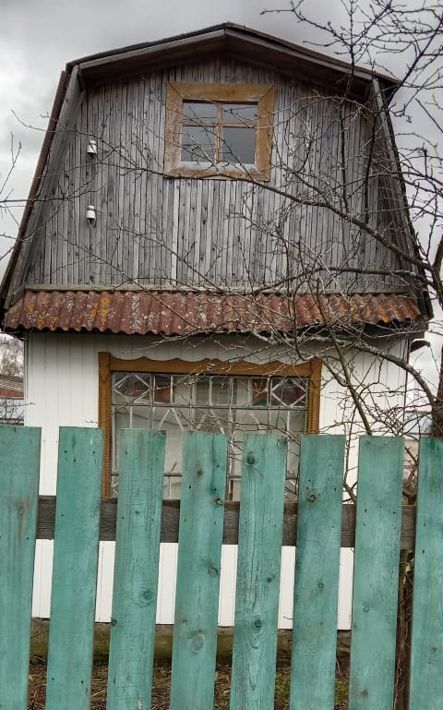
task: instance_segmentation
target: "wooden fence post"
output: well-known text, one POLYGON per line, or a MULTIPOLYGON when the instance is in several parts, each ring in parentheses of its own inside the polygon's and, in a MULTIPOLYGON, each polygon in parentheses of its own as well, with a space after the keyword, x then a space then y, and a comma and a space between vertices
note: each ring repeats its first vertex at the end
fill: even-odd
POLYGON ((107 710, 148 710, 151 706, 152 674, 154 647, 163 485, 165 438, 165 433, 147 431, 142 429, 127 429, 122 432, 117 520, 116 543, 109 665, 107 710))
POLYGON ((443 440, 430 437, 420 441, 415 560, 411 659, 410 710, 440 710, 443 706, 443 440))
POLYGON ((98 561, 101 476, 103 449, 103 435, 100 429, 64 427, 60 429, 55 532, 47 681, 46 710, 89 710, 90 702, 94 623, 98 561))
POLYGON ((294 625, 292 647, 291 693, 291 710, 318 710, 322 708, 332 708, 334 703, 339 575, 342 511, 342 500, 345 436, 318 435, 302 437, 300 471, 294 609, 294 625))
POLYGON ((215 675, 221 550, 223 530, 224 499, 226 479, 227 444, 225 436, 196 432, 186 435, 184 443, 183 470, 179 538, 172 664, 171 710, 206 710, 213 707, 215 675))
POLYGON ((36 531, 40 459, 40 428, 0 426, 0 710, 27 710, 27 702, 33 573, 36 531))
POLYGON ((235 619, 230 710, 268 709, 273 706, 275 681, 281 550, 284 506, 284 488, 286 473, 287 440, 283 437, 259 434, 247 436, 244 445, 242 475, 235 619))
POLYGON ((394 690, 395 660, 401 523, 404 443, 402 438, 365 436, 360 439, 359 468, 355 552, 349 705, 350 710, 384 710, 392 707, 394 690))

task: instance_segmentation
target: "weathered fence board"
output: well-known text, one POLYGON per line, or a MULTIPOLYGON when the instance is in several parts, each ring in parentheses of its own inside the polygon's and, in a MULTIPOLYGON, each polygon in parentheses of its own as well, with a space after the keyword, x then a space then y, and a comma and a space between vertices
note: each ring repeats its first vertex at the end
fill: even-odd
POLYGON ((351 710, 391 710, 393 701, 400 543, 404 444, 402 438, 368 436, 360 438, 359 471, 357 505, 356 547, 355 555, 349 705, 351 710))
POLYGON ((292 648, 291 691, 290 710, 316 710, 333 707, 335 687, 336 643, 341 525, 343 473, 345 436, 310 436, 303 438, 301 449, 299 490, 299 507, 295 578, 294 615, 294 626, 292 648))
POLYGON ((40 429, 2 426, 0 430, 0 704, 0 710, 26 710, 27 700, 32 591, 40 460, 40 429))
POLYGON ((136 429, 122 431, 121 446, 118 508, 110 647, 107 710, 146 710, 151 707, 151 700, 158 574, 165 443, 165 434, 136 429))
POLYGON ((103 437, 101 429, 60 428, 57 498, 48 660, 46 710, 89 710, 90 702, 93 638, 99 540, 99 518, 103 437))
POLYGON ((419 459, 419 488, 417 506, 417 522, 414 581, 413 626, 411 664, 410 710, 440 710, 443 706, 443 440, 429 438, 421 440, 419 459))
POLYGON ((243 457, 236 594, 235 622, 230 706, 231 710, 273 709, 275 680, 281 548, 283 520, 284 489, 286 465, 287 443, 283 437, 252 435, 245 439, 243 457))
MULTIPOLYGON (((148 710, 151 705, 152 668, 160 540, 179 543, 171 702, 171 710, 208 710, 213 706, 221 543, 239 544, 230 710, 272 710, 274 694, 281 544, 297 545, 290 710, 332 710, 333 703, 336 624, 340 546, 356 546, 349 702, 349 710, 392 710, 400 547, 410 550, 415 539, 415 509, 402 507, 403 442, 400 438, 364 437, 360 442, 357 519, 352 505, 341 505, 344 437, 310 436, 302 438, 299 503, 283 506, 287 443, 282 437, 259 434, 248 437, 244 445, 240 504, 224 501, 227 439, 218 435, 195 433, 185 437, 182 501, 162 502, 165 436, 138 429, 128 430, 123 436, 119 501, 100 501, 103 442, 100 430, 61 428, 57 498, 38 497, 39 429, 0 427, 0 710, 26 710, 34 546, 36 537, 55 537, 46 710, 88 710, 90 703, 91 667, 99 537, 117 540, 107 710, 148 710)), ((443 441, 425 438, 420 447, 410 699, 409 710, 441 710, 443 694, 443 441)))
POLYGON ((180 525, 172 665, 171 710, 206 710, 213 707, 216 657, 221 548, 223 527, 223 505, 226 481, 227 448, 225 436, 201 433, 192 433, 185 439, 180 520, 180 525))

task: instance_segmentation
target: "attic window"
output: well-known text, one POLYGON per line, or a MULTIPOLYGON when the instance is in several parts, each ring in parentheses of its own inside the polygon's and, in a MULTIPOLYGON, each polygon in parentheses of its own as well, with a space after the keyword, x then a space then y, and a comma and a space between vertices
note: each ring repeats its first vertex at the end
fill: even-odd
POLYGON ((258 85, 179 84, 170 83, 167 90, 165 145, 165 171, 167 175, 189 177, 249 177, 260 180, 268 179, 270 170, 273 103, 273 87, 258 85))
POLYGON ((257 117, 257 103, 244 104, 238 103, 219 103, 183 101, 183 122, 181 148, 181 158, 183 162, 199 162, 214 164, 220 163, 245 165, 255 165, 257 117))

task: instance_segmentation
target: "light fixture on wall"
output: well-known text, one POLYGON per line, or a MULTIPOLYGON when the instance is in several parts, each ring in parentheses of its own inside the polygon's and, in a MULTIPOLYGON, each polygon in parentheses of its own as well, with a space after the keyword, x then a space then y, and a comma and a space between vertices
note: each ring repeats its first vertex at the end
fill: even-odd
POLYGON ((97 155, 97 143, 96 139, 92 138, 90 138, 88 142, 87 150, 87 154, 90 159, 95 158, 97 155))
POLYGON ((86 218, 88 222, 91 227, 95 226, 96 220, 96 209, 94 205, 90 205, 87 207, 86 214, 86 218))

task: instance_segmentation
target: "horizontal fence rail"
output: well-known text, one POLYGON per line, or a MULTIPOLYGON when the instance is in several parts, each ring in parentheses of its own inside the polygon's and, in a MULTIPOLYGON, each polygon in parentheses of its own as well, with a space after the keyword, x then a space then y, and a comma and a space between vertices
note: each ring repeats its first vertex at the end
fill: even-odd
MULTIPOLYGON (((161 530, 161 542, 168 543, 178 543, 179 536, 180 502, 176 500, 162 500, 161 530)), ((56 497, 52 496, 39 496, 38 508, 37 539, 54 540, 56 497)), ((117 499, 101 499, 100 528, 99 533, 101 541, 115 541, 116 537, 117 505, 117 499)), ((238 545, 238 534, 240 507, 240 502, 234 501, 224 501, 223 544, 232 545, 238 545)), ((356 505, 352 504, 342 504, 341 548, 355 548, 356 505)), ((296 546, 297 538, 298 510, 298 503, 285 503, 284 510, 282 545, 289 546, 296 546)), ((402 523, 400 543, 402 550, 410 550, 415 544, 415 527, 416 511, 415 506, 402 506, 402 523)))
POLYGON ((38 496, 39 430, 0 426, 0 710, 26 710, 35 539, 54 539, 54 554, 46 710, 86 710, 90 708, 94 620, 99 540, 116 540, 107 710, 150 710, 160 542, 178 542, 178 563, 170 707, 174 710, 212 710, 214 694, 217 622, 222 544, 239 544, 230 710, 272 710, 274 701, 278 599, 281 545, 297 545, 294 593, 294 622, 290 698, 290 710, 333 710, 340 547, 355 547, 355 555, 349 710, 393 710, 398 578, 401 550, 415 551, 415 577, 410 710, 442 710, 443 700, 443 440, 422 440, 419 465, 418 508, 401 506, 404 440, 391 437, 361 437, 357 505, 341 504, 344 466, 344 436, 302 436, 298 504, 283 505, 287 442, 280 436, 251 434, 244 442, 240 504, 223 501, 227 461, 226 439, 220 435, 196 432, 185 437, 182 502, 162 501, 166 436, 139 429, 123 431, 120 499, 100 500, 103 443, 100 429, 61 428, 56 497, 38 496))

